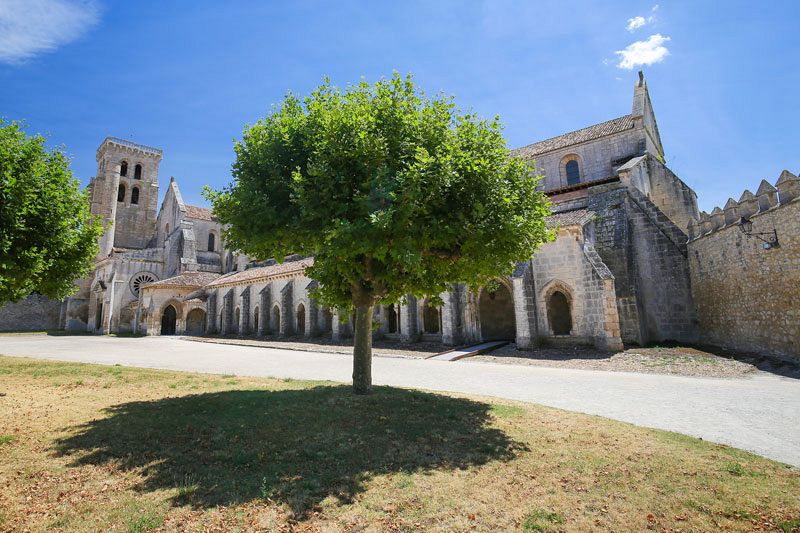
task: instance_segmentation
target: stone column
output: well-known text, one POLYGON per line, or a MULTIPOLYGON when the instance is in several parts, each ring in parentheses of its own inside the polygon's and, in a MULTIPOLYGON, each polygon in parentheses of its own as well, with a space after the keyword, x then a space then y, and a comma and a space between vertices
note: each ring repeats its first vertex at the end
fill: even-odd
POLYGON ((217 332, 217 292, 215 289, 208 297, 206 305, 207 316, 206 325, 206 334, 209 335, 217 332))
POLYGON ((292 333, 292 324, 294 312, 293 305, 293 282, 289 280, 281 291, 281 306, 280 327, 279 336, 285 336, 292 333))
POLYGON ((250 335, 250 286, 248 286, 241 293, 240 321, 239 330, 239 336, 250 335))
POLYGON ((232 331, 233 321, 233 294, 234 290, 230 289, 223 297, 222 322, 222 329, 221 334, 225 335, 230 333, 232 331))
POLYGON ((514 307, 516 324, 516 342, 518 349, 529 349, 537 346, 536 314, 533 291, 525 282, 525 277, 516 277, 512 279, 514 307))
POLYGON ((418 304, 416 299, 411 295, 407 295, 407 299, 406 303, 400 305, 400 326, 401 340, 404 342, 417 342, 419 335, 417 320, 417 310, 418 304))
POLYGON ((448 345, 457 345, 463 342, 461 327, 461 307, 459 304, 459 291, 460 287, 457 285, 453 285, 452 290, 441 295, 444 304, 441 310, 442 324, 442 343, 448 345))
POLYGON ((269 328, 272 304, 271 291, 271 284, 267 284, 260 292, 260 302, 261 312, 259 313, 258 335, 262 336, 269 332, 269 328))

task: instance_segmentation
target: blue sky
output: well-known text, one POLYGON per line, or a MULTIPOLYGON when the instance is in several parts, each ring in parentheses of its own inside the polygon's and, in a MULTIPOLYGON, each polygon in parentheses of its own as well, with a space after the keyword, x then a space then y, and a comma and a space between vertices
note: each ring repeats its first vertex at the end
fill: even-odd
POLYGON ((763 177, 773 184, 782 169, 800 172, 800 46, 797 33, 800 1, 732 2, 663 1, 658 2, 484 1, 322 2, 164 1, 0 0, 0 117, 27 121, 29 133, 44 132, 53 145, 66 145, 75 174, 86 184, 95 171, 94 151, 106 135, 119 136, 165 149, 160 175, 161 189, 174 174, 188 203, 204 204, 199 192, 204 183, 218 188, 229 181, 233 139, 240 137, 243 126, 265 115, 288 90, 305 95, 327 75, 338 85, 390 75, 395 70, 412 74, 427 93, 442 91, 454 95, 459 106, 487 117, 500 116, 511 148, 629 113, 637 69, 645 70, 669 166, 698 193, 700 208, 709 210, 748 188, 754 192, 763 177))

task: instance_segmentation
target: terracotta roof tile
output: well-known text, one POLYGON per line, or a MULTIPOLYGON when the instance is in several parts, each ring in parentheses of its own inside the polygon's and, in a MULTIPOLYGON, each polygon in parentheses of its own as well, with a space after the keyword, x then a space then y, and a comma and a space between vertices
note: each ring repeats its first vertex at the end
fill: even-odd
POLYGON ((190 218, 209 221, 217 221, 217 219, 212 213, 211 209, 207 208, 189 205, 185 205, 187 216, 190 218))
POLYGON ((202 287, 207 285, 221 276, 216 273, 188 271, 176 276, 144 285, 143 288, 179 287, 202 287))
POLYGON ((554 137, 513 150, 511 151, 514 155, 528 159, 541 154, 599 138, 631 129, 635 126, 632 115, 626 115, 611 120, 554 137))
POLYGON ((213 287, 265 278, 281 274, 296 272, 302 272, 308 267, 314 264, 313 258, 307 258, 302 260, 286 261, 281 264, 252 268, 241 271, 228 273, 220 277, 207 285, 213 287))
POLYGON ((595 214, 594 212, 587 209, 578 209, 574 210, 556 213, 555 213, 545 218, 546 225, 549 229, 553 229, 557 227, 561 227, 577 225, 582 225, 591 220, 595 214))

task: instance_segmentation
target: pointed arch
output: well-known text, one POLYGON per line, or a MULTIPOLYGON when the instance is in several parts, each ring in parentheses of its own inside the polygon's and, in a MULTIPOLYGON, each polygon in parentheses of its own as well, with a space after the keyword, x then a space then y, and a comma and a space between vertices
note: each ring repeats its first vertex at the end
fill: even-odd
POLYGON ((125 201, 126 189, 124 184, 120 184, 118 188, 118 191, 117 202, 123 202, 125 201))

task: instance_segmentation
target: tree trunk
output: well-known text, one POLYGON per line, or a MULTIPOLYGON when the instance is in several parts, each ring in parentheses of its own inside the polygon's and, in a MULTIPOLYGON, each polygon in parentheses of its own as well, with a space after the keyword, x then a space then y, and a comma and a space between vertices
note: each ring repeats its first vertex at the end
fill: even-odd
POLYGON ((367 305, 360 305, 356 307, 354 342, 353 383, 354 392, 357 394, 368 394, 372 392, 371 366, 372 360, 372 328, 374 304, 371 303, 367 305))

